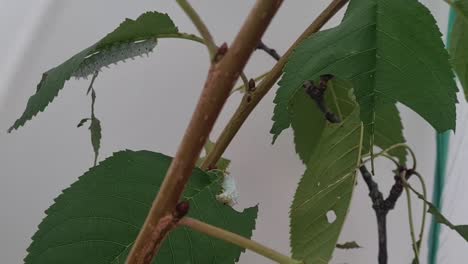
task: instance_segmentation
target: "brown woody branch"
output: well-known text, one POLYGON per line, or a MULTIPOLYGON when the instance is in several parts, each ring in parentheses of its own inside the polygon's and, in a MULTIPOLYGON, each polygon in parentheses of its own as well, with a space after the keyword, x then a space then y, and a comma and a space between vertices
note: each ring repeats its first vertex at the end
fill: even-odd
POLYGON ((144 224, 127 259, 127 264, 148 264, 154 257, 164 238, 172 229, 168 227, 164 220, 174 214, 176 207, 201 151, 210 132, 239 75, 283 1, 279 0, 257 0, 257 1, 229 49, 220 61, 211 65, 205 85, 191 120, 174 159, 171 164, 156 198, 151 208, 144 224))

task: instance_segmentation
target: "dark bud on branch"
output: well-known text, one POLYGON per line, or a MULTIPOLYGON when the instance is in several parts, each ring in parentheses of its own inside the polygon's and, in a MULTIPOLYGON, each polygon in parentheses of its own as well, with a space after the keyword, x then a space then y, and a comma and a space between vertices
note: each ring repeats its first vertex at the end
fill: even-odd
POLYGON ((179 219, 180 219, 185 216, 189 212, 190 206, 188 202, 186 201, 180 201, 176 206, 174 213, 174 218, 179 219))
POLYGON ((250 91, 250 92, 255 90, 256 86, 256 84, 254 79, 250 79, 248 83, 248 91, 250 91))
POLYGON ((214 64, 215 63, 219 62, 222 58, 227 52, 228 50, 228 46, 226 42, 224 42, 218 49, 213 59, 214 64))

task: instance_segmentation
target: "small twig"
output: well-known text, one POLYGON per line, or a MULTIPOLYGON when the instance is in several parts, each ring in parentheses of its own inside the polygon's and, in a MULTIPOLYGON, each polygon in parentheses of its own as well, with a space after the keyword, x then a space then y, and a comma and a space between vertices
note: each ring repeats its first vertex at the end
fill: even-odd
POLYGON ((369 195, 371 199, 373 208, 375 212, 377 220, 379 249, 378 254, 378 264, 385 264, 388 262, 387 243, 387 239, 386 216, 388 211, 382 208, 383 200, 383 194, 379 191, 378 184, 373 180, 372 175, 363 164, 359 169, 362 176, 369 189, 369 195))
POLYGON ((291 46, 271 70, 256 87, 255 91, 252 94, 250 101, 242 100, 236 111, 222 132, 211 152, 208 155, 201 166, 202 170, 208 168, 217 163, 217 162, 224 152, 247 118, 253 110, 281 76, 283 68, 295 48, 304 40, 321 29, 349 0, 333 0, 329 5, 312 23, 291 46))
POLYGON ((265 51, 265 52, 277 61, 279 61, 281 57, 276 51, 275 49, 270 48, 261 41, 260 41, 257 47, 257 49, 265 51))
POLYGON ((191 20, 197 29, 204 40, 210 55, 211 60, 214 56, 217 51, 218 47, 216 45, 212 36, 207 27, 201 18, 188 1, 184 0, 176 0, 179 5, 191 20))
POLYGON ((165 237, 171 229, 161 228, 165 218, 171 214, 179 201, 197 160, 220 112, 241 72, 272 19, 283 2, 282 0, 257 0, 257 1, 231 46, 231 47, 218 63, 212 64, 200 98, 178 150, 169 168, 155 200, 143 225, 127 260, 127 264, 148 264, 153 259, 165 237))
MULTIPOLYGON (((190 4, 187 0, 176 0, 179 5, 182 9, 187 15, 195 26, 201 35, 207 47, 211 61, 215 60, 214 57, 218 49, 218 47, 215 42, 208 28, 196 11, 190 4)), ((245 74, 241 71, 241 78, 245 85, 248 80, 245 74)))
POLYGON ((181 226, 185 226, 197 231, 222 240, 253 251, 278 263, 287 264, 300 264, 304 262, 302 262, 291 258, 278 252, 252 240, 243 237, 239 235, 217 227, 208 224, 189 217, 185 217, 180 220, 178 224, 181 226))

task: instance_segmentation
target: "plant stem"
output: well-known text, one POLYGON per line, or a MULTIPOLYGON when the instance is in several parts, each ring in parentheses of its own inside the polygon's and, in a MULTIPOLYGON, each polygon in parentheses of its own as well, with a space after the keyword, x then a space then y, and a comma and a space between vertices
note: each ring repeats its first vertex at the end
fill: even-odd
POLYGON ((210 58, 213 58, 218 48, 217 47, 212 36, 207 27, 201 18, 198 14, 193 8, 188 1, 184 0, 175 0, 191 20, 201 35, 205 42, 208 49, 209 55, 210 53, 210 58))
MULTIPOLYGON (((373 156, 374 159, 380 156, 382 156, 386 154, 390 151, 397 148, 405 148, 410 154, 412 158, 413 162, 413 166, 412 170, 414 171, 416 170, 417 162, 416 156, 414 152, 407 144, 403 143, 397 143, 399 144, 395 144, 380 152, 374 155, 373 156)), ((365 163, 371 160, 370 157, 368 160, 364 161, 364 163, 365 163)))
POLYGON ((379 246, 378 259, 378 264, 387 264, 388 260, 387 245, 387 232, 386 219, 389 212, 394 208, 396 203, 403 191, 407 178, 411 176, 408 170, 402 167, 398 167, 397 174, 394 178, 395 182, 393 185, 387 198, 385 199, 380 191, 377 183, 373 179, 372 175, 364 165, 360 165, 359 169, 364 180, 369 190, 369 196, 372 202, 372 207, 376 214, 378 230, 378 242, 379 246))
POLYGON ((220 112, 241 72, 283 1, 279 0, 257 0, 254 6, 231 46, 222 59, 211 66, 200 98, 178 150, 168 170, 160 189, 131 251, 127 260, 127 264, 147 264, 152 261, 165 237, 172 230, 163 226, 165 217, 172 215, 188 181, 196 162, 220 112))
POLYGON ((175 33, 173 34, 160 34, 158 35, 158 39, 167 38, 174 38, 190 40, 206 45, 205 41, 201 38, 198 36, 192 34, 184 33, 175 33))
POLYGON ((409 220, 410 234, 412 242, 412 246, 415 256, 415 258, 416 264, 419 264, 419 256, 418 243, 416 239, 415 232, 413 214, 412 215, 413 208, 412 210, 411 194, 408 185, 407 181, 406 183, 405 175, 402 175, 403 184, 405 191, 407 199, 408 219, 409 220))
POLYGON ((338 12, 349 0, 334 0, 329 5, 313 22, 292 45, 280 59, 268 74, 262 80, 257 86, 254 92, 252 92, 250 100, 242 100, 242 101, 234 114, 222 132, 213 149, 207 156, 201 167, 201 168, 205 170, 217 163, 217 162, 224 152, 249 115, 260 101, 267 93, 280 77, 282 73, 283 68, 293 51, 301 42, 314 33, 320 30, 324 24, 338 12))
POLYGON ((261 40, 256 48, 262 50, 269 55, 274 59, 278 62, 281 57, 276 51, 276 50, 269 47, 262 41, 261 40))
MULTIPOLYGON (((206 44, 209 53, 210 61, 214 61, 213 60, 218 48, 208 28, 196 11, 190 4, 187 0, 176 0, 179 5, 182 9, 187 15, 195 26, 201 35, 205 44, 206 44)), ((241 71, 240 77, 246 87, 248 83, 248 79, 245 74, 241 71)))
MULTIPOLYGON (((426 221, 427 209, 427 205, 424 201, 423 203, 423 209, 421 225, 418 242, 419 241, 422 241, 424 234, 425 225, 426 221)), ((424 200, 427 200, 427 191, 424 179, 418 172, 414 172, 413 174, 415 174, 419 180, 422 187, 424 200)), ((421 243, 420 243, 416 246, 418 246, 418 251, 419 251, 421 243)), ((409 184, 408 187, 410 187, 409 184)))
POLYGON ((278 263, 287 264, 299 264, 304 262, 295 260, 263 245, 234 233, 225 230, 208 224, 192 218, 184 217, 179 221, 179 225, 185 226, 197 231, 222 240, 253 251, 278 263))
POLYGON ((378 254, 378 263, 381 264, 385 264, 388 262, 387 241, 387 227, 386 223, 387 215, 385 214, 376 214, 378 230, 378 243, 379 247, 378 254))

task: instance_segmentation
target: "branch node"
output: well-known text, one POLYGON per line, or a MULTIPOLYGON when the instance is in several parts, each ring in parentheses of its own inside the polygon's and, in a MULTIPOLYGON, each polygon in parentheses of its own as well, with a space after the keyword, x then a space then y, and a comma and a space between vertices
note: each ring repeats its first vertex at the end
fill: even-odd
POLYGON ((182 201, 177 204, 174 212, 174 216, 176 219, 180 219, 185 216, 189 212, 190 206, 188 202, 186 201, 182 201))

